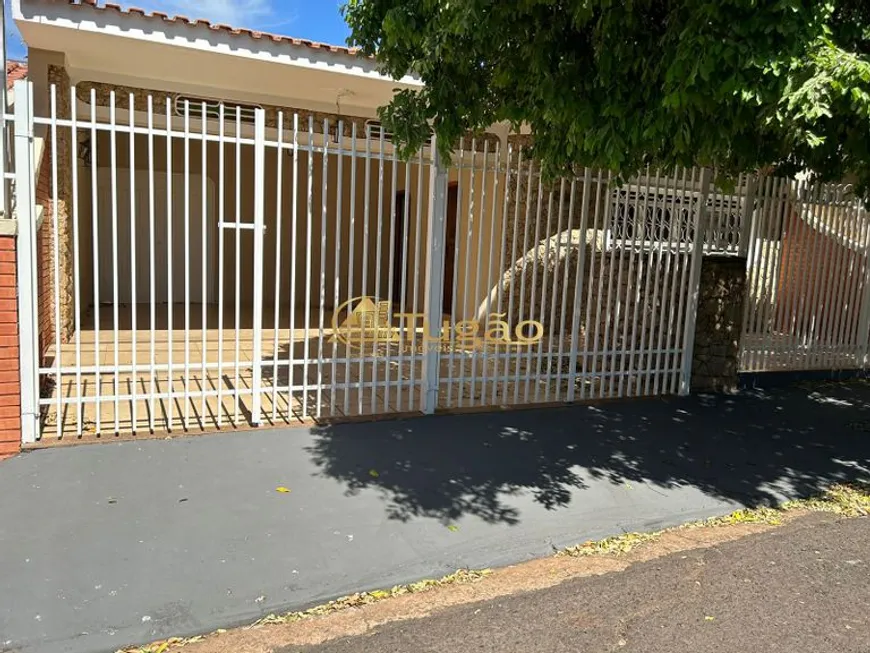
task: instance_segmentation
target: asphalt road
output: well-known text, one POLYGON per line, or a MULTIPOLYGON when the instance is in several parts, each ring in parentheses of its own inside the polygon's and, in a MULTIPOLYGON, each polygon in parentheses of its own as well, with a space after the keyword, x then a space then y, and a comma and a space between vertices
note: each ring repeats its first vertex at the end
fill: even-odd
POLYGON ((372 651, 455 653, 565 653, 609 651, 656 653, 746 651, 777 653, 867 653, 870 649, 870 519, 835 520, 828 516, 814 516, 773 531, 710 548, 681 553, 634 565, 621 572, 569 581, 549 589, 448 609, 424 619, 387 624, 365 635, 332 641, 316 647, 287 647, 275 653, 368 653, 372 651))
POLYGON ((349 593, 444 575, 462 567, 478 568, 507 565, 546 555, 558 548, 624 531, 650 530, 754 505, 816 493, 832 483, 870 475, 870 383, 748 393, 738 396, 675 398, 549 409, 104 444, 32 452, 0 463, 0 651, 31 653, 101 653, 172 636, 186 636, 246 623, 269 613, 303 608, 349 593))

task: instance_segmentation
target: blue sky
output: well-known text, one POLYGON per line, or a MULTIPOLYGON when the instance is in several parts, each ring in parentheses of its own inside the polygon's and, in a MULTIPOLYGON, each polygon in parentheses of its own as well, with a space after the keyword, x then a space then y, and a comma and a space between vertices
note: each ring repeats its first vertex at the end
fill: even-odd
MULTIPOLYGON (((343 0, 114 0, 123 6, 135 6, 150 11, 162 11, 171 15, 178 14, 193 18, 204 18, 211 21, 341 45, 346 41, 348 30, 338 10, 343 0)), ((27 52, 11 19, 10 0, 5 0, 7 7, 7 51, 10 58, 23 59, 27 52)))

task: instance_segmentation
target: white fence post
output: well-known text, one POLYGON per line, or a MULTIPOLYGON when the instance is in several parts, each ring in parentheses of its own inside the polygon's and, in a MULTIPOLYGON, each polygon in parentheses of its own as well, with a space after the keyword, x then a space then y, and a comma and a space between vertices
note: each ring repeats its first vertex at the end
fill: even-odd
POLYGON ((260 425, 262 400, 261 394, 262 378, 262 328, 264 239, 265 235, 264 212, 265 176, 265 110, 258 108, 255 112, 254 141, 254 209, 253 220, 254 224, 253 271, 253 291, 252 360, 252 408, 251 423, 255 426, 260 425))
MULTIPOLYGON (((865 261, 865 273, 862 279, 863 287, 861 290, 861 302, 859 306, 858 323, 858 331, 857 335, 861 349, 859 353, 862 369, 866 370, 870 361, 870 261, 865 261)), ((870 247, 865 245, 862 253, 865 259, 870 258, 870 247)), ((870 215, 862 211, 864 218, 870 220, 870 215)))
POLYGON ((754 208, 758 182, 756 175, 751 175, 748 180, 741 209, 741 213, 739 229, 738 256, 743 257, 747 257, 752 233, 752 223, 754 219, 754 208))
POLYGON ((705 238, 707 231, 707 203, 711 186, 711 172, 709 168, 704 168, 701 173, 701 185, 698 209, 695 215, 694 236, 691 253, 686 316, 684 324, 682 366, 679 391, 679 395, 688 395, 691 387, 691 375, 695 337, 695 331, 698 308, 700 278, 705 238))
POLYGON ((443 311, 443 289, 445 253, 448 170, 444 167, 437 149, 437 139, 433 138, 431 147, 432 161, 430 171, 429 206, 427 226, 426 249, 428 260, 425 275, 424 298, 424 341, 425 353, 423 364, 424 413, 431 414, 435 412, 438 404, 440 365, 440 334, 443 311))
POLYGON ((39 363, 37 315, 36 249, 33 138, 33 123, 30 88, 31 82, 17 81, 14 86, 15 105, 14 118, 16 216, 18 224, 17 253, 19 344, 22 444, 32 443, 37 440, 39 432, 39 363))

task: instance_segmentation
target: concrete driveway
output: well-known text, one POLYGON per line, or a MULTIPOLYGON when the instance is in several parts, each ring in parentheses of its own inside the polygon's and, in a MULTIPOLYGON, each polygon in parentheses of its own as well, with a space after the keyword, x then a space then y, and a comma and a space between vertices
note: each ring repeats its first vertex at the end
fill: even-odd
POLYGON ((0 464, 0 651, 91 653, 170 636, 193 634, 247 622, 267 613, 304 607, 346 593, 441 575, 459 568, 504 565, 547 554, 560 547, 622 531, 648 530, 726 512, 739 505, 754 505, 814 493, 836 481, 870 478, 870 384, 852 383, 746 393, 739 396, 654 400, 566 408, 256 432, 87 446, 31 452, 0 464))

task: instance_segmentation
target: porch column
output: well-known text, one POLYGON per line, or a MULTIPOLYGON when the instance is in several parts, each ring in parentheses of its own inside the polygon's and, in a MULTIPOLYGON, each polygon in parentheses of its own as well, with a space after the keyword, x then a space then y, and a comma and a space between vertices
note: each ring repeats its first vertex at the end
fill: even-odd
POLYGON ((432 155, 432 164, 430 168, 430 189, 426 244, 427 264, 425 273, 424 304, 425 317, 424 324, 424 336, 425 356, 423 362, 423 372, 424 396, 423 409, 426 414, 433 414, 438 406, 440 351, 440 334, 442 318, 442 307, 445 252, 448 176, 448 172, 442 161, 437 149, 437 142, 434 137, 431 145, 432 155))

